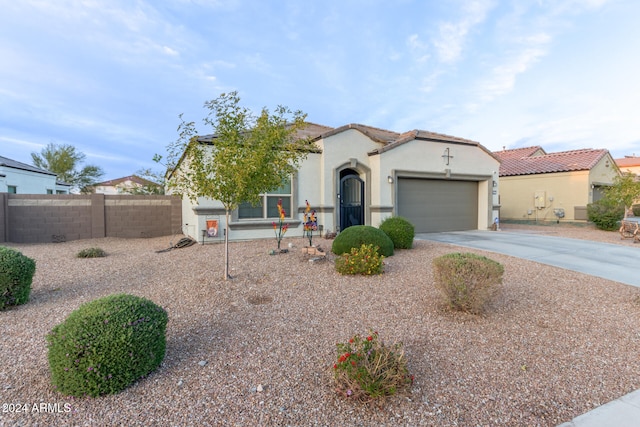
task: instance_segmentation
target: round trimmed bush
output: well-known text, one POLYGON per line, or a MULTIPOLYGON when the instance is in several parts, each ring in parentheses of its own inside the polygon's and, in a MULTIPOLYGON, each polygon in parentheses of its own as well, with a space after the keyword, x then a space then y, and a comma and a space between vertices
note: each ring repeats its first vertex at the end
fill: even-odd
POLYGON ((165 310, 148 299, 126 294, 118 294, 101 298, 84 304, 70 314, 64 322, 54 327, 47 336, 48 348, 48 357, 53 383, 57 390, 66 395, 95 397, 101 395, 118 393, 142 377, 147 375, 156 369, 164 359, 166 346, 165 334, 168 317, 165 310))
POLYGON ((5 247, 0 247, 0 311, 7 307, 19 305, 26 303, 29 299, 32 281, 36 268, 34 260, 13 249, 5 247))
POLYGON ((337 255, 341 255, 345 253, 350 253, 353 248, 359 249, 362 245, 371 245, 379 247, 378 252, 386 257, 394 255, 394 245, 390 238, 381 230, 372 226, 362 225, 357 225, 346 228, 337 235, 332 245, 332 252, 337 255))
POLYGON ((415 234, 415 228, 406 218, 396 216, 386 218, 380 225, 379 229, 389 236, 393 243, 395 249, 412 249, 413 241, 415 234))
POLYGON ((587 210, 588 220, 594 223, 598 229, 609 231, 617 230, 619 226, 619 221, 623 219, 625 210, 624 206, 621 204, 604 198, 587 205, 587 210))

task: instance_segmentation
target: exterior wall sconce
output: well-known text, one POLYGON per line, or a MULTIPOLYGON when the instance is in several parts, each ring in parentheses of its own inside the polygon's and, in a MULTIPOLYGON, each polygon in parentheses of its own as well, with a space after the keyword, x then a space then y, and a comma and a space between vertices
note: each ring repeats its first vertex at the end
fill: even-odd
POLYGON ((389 184, 393 184, 394 182, 394 178, 391 176, 389 176, 388 175, 387 180, 389 184))

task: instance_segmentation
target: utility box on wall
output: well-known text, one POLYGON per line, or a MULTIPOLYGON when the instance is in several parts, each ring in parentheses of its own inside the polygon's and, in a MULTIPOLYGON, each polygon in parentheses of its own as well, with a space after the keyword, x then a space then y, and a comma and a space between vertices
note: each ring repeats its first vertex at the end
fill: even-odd
POLYGON ((542 209, 546 207, 546 192, 544 191, 536 191, 534 194, 534 206, 538 209, 542 209))

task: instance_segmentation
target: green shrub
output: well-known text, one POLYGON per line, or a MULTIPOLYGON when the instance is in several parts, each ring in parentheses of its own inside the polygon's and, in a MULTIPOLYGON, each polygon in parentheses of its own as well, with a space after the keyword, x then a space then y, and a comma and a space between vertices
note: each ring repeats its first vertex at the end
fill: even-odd
POLYGON ((360 274, 365 275, 381 274, 384 268, 383 263, 384 256, 378 253, 378 248, 370 244, 368 245, 363 244, 360 248, 353 248, 350 253, 344 254, 339 258, 336 259, 335 266, 336 270, 343 275, 347 274, 354 275, 360 274))
POLYGON ((29 299, 32 281, 36 268, 34 260, 13 249, 0 246, 0 311, 9 306, 14 306, 26 303, 29 299))
POLYGON ((618 230, 619 226, 619 222, 624 216, 624 205, 608 200, 606 198, 587 205, 587 210, 588 220, 594 223, 597 228, 608 231, 618 230))
POLYGON ((385 346, 378 336, 378 332, 373 332, 364 338, 359 335, 355 335, 346 343, 337 343, 337 361, 333 366, 334 377, 337 383, 339 392, 348 398, 363 401, 371 400, 393 395, 399 392, 409 389, 413 381, 413 376, 409 375, 407 368, 407 364, 401 344, 396 344, 390 347, 385 346))
POLYGON ((494 293, 501 282, 504 269, 501 264, 486 257, 470 253, 452 253, 437 258, 433 260, 435 285, 440 292, 444 300, 451 309, 477 314, 482 312, 485 304, 494 293))
POLYGON ((359 248, 364 244, 369 244, 379 247, 379 253, 387 257, 394 255, 394 245, 390 238, 381 230, 371 226, 361 225, 357 225, 346 228, 338 234, 332 244, 332 252, 337 255, 341 255, 345 253, 350 253, 352 248, 359 248))
POLYGON ((397 216, 392 217, 388 217, 380 224, 379 229, 383 231, 392 240, 395 249, 411 249, 412 247, 415 234, 415 227, 407 219, 397 216))
POLYGON ((101 298, 84 304, 70 314, 64 322, 54 327, 47 336, 48 348, 48 358, 54 386, 63 394, 75 396, 95 396, 118 393, 140 378, 154 371, 164 359, 166 344, 165 332, 168 319, 166 311, 151 301, 140 297, 124 294, 118 294, 101 298))
POLYGON ((636 205, 633 205, 632 207, 632 211, 634 216, 639 217, 640 215, 640 204, 636 205))
POLYGON ((79 258, 88 258, 105 257, 106 255, 105 251, 101 248, 93 247, 94 248, 90 248, 84 249, 78 252, 76 256, 79 258))

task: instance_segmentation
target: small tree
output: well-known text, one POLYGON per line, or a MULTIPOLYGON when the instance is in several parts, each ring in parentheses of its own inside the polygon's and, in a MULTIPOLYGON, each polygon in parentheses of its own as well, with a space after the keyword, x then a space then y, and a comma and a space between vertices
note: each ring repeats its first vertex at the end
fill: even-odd
POLYGON ((257 118, 247 108, 241 107, 239 95, 235 91, 227 94, 221 94, 217 99, 205 102, 204 107, 210 111, 203 121, 214 130, 211 138, 199 138, 193 122, 182 121, 178 128, 179 139, 168 146, 168 186, 172 193, 187 196, 192 202, 202 197, 218 200, 224 205, 226 218, 224 279, 229 279, 228 253, 229 223, 230 213, 244 202, 259 203, 259 195, 279 187, 296 169, 313 147, 307 138, 297 138, 297 131, 304 127, 306 115, 299 111, 293 112, 282 106, 277 107, 273 115, 264 107, 257 118))
POLYGON ((636 175, 630 172, 626 172, 614 178, 614 183, 612 186, 605 189, 605 197, 612 202, 624 204, 625 209, 624 218, 627 218, 630 214, 633 215, 632 210, 633 203, 640 198, 640 181, 636 175))
POLYGON ((75 147, 71 145, 58 145, 50 142, 40 153, 31 153, 33 164, 37 167, 47 170, 56 174, 58 180, 67 183, 72 184, 73 188, 83 193, 89 193, 93 184, 95 184, 104 173, 102 169, 98 166, 92 165, 86 165, 79 169, 80 165, 84 161, 86 157, 83 153, 76 151, 75 147))

